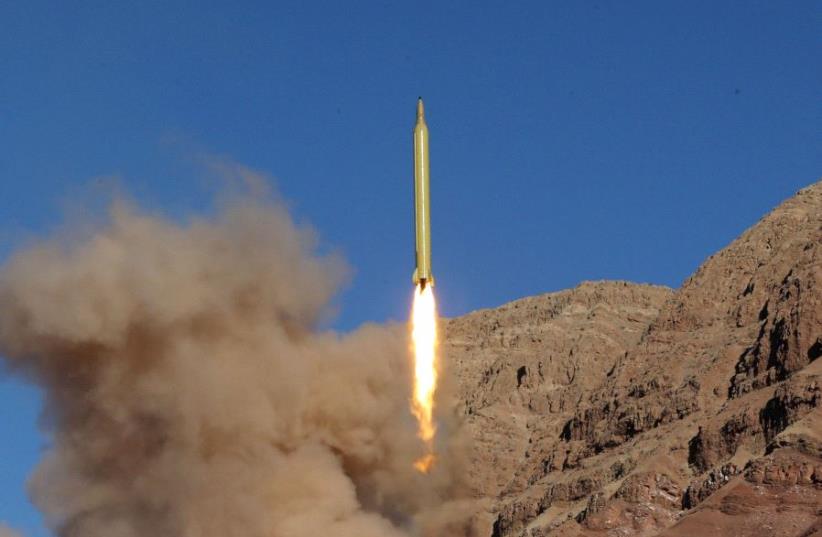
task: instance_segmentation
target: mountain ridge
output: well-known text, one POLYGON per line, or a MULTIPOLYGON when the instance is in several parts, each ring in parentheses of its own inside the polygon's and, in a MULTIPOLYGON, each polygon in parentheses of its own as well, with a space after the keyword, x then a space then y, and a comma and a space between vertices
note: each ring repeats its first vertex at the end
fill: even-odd
POLYGON ((822 444, 819 434, 822 372, 822 284, 822 182, 816 182, 774 209, 722 250, 705 260, 679 289, 620 281, 584 282, 573 289, 524 298, 444 322, 443 356, 458 382, 458 406, 473 442, 470 480, 484 510, 478 517, 479 535, 498 537, 626 535, 723 535, 725 530, 747 535, 811 535, 822 508, 822 444), (779 487, 801 487, 801 501, 779 487), (773 499, 753 509, 750 504, 757 495, 773 499))

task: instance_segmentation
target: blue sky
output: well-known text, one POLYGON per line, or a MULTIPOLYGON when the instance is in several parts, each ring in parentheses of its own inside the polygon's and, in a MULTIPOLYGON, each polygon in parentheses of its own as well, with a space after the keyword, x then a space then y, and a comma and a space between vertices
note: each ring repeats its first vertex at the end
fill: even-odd
MULTIPOLYGON (((442 313, 452 316, 529 295, 566 288, 588 279, 624 279, 677 286, 704 260, 781 201, 821 176, 819 6, 812 1, 566 2, 80 2, 32 2, 5 3, 0 14, 0 257, 58 224, 67 205, 82 209, 89 188, 112 177, 143 206, 178 217, 209 210, 220 184, 198 164, 203 155, 220 155, 269 174, 299 221, 312 223, 328 248, 341 250, 356 272, 340 298, 335 328, 346 330, 368 321, 406 318, 413 259, 411 192, 411 134, 416 96, 424 96, 431 135, 433 263, 442 313)), ((47 535, 25 494, 24 483, 44 441, 36 429, 39 400, 33 389, 8 376, 0 385, 0 518, 34 536, 47 535)))

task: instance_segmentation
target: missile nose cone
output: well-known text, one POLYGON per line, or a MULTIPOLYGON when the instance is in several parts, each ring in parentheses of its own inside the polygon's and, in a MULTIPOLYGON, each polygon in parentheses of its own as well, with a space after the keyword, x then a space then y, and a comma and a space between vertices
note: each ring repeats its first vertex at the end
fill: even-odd
POLYGON ((424 108, 423 101, 421 97, 418 98, 417 109, 417 119, 421 119, 424 118, 424 108))

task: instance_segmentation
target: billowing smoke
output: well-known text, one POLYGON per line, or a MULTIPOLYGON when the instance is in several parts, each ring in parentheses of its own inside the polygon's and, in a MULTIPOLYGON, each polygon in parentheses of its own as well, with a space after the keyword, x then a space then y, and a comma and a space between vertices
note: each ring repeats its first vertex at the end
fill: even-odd
POLYGON ((417 474, 412 463, 425 452, 408 409, 411 386, 407 326, 367 326, 345 336, 317 329, 346 271, 338 257, 318 255, 312 231, 295 226, 282 204, 244 197, 225 204, 216 216, 180 223, 144 213, 125 203, 113 203, 105 223, 70 239, 53 238, 36 243, 12 255, 0 272, 0 349, 9 369, 44 387, 46 407, 42 422, 51 445, 31 480, 29 493, 59 537, 349 537, 470 536, 466 523, 466 502, 460 499, 457 436, 446 415, 441 415, 440 458, 431 475, 417 474))
POLYGON ((13 530, 7 526, 1 523, 0 524, 0 537, 20 537, 19 533, 13 530))

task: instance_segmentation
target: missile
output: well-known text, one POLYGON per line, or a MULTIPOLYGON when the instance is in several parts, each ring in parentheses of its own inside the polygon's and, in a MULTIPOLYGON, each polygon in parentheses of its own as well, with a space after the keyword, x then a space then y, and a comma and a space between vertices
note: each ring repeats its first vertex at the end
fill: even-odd
POLYGON ((415 208, 416 266, 413 276, 413 283, 424 289, 426 285, 435 285, 431 269, 430 213, 429 162, 429 132, 425 122, 423 101, 420 97, 417 104, 416 121, 413 132, 414 162, 414 194, 415 208))

